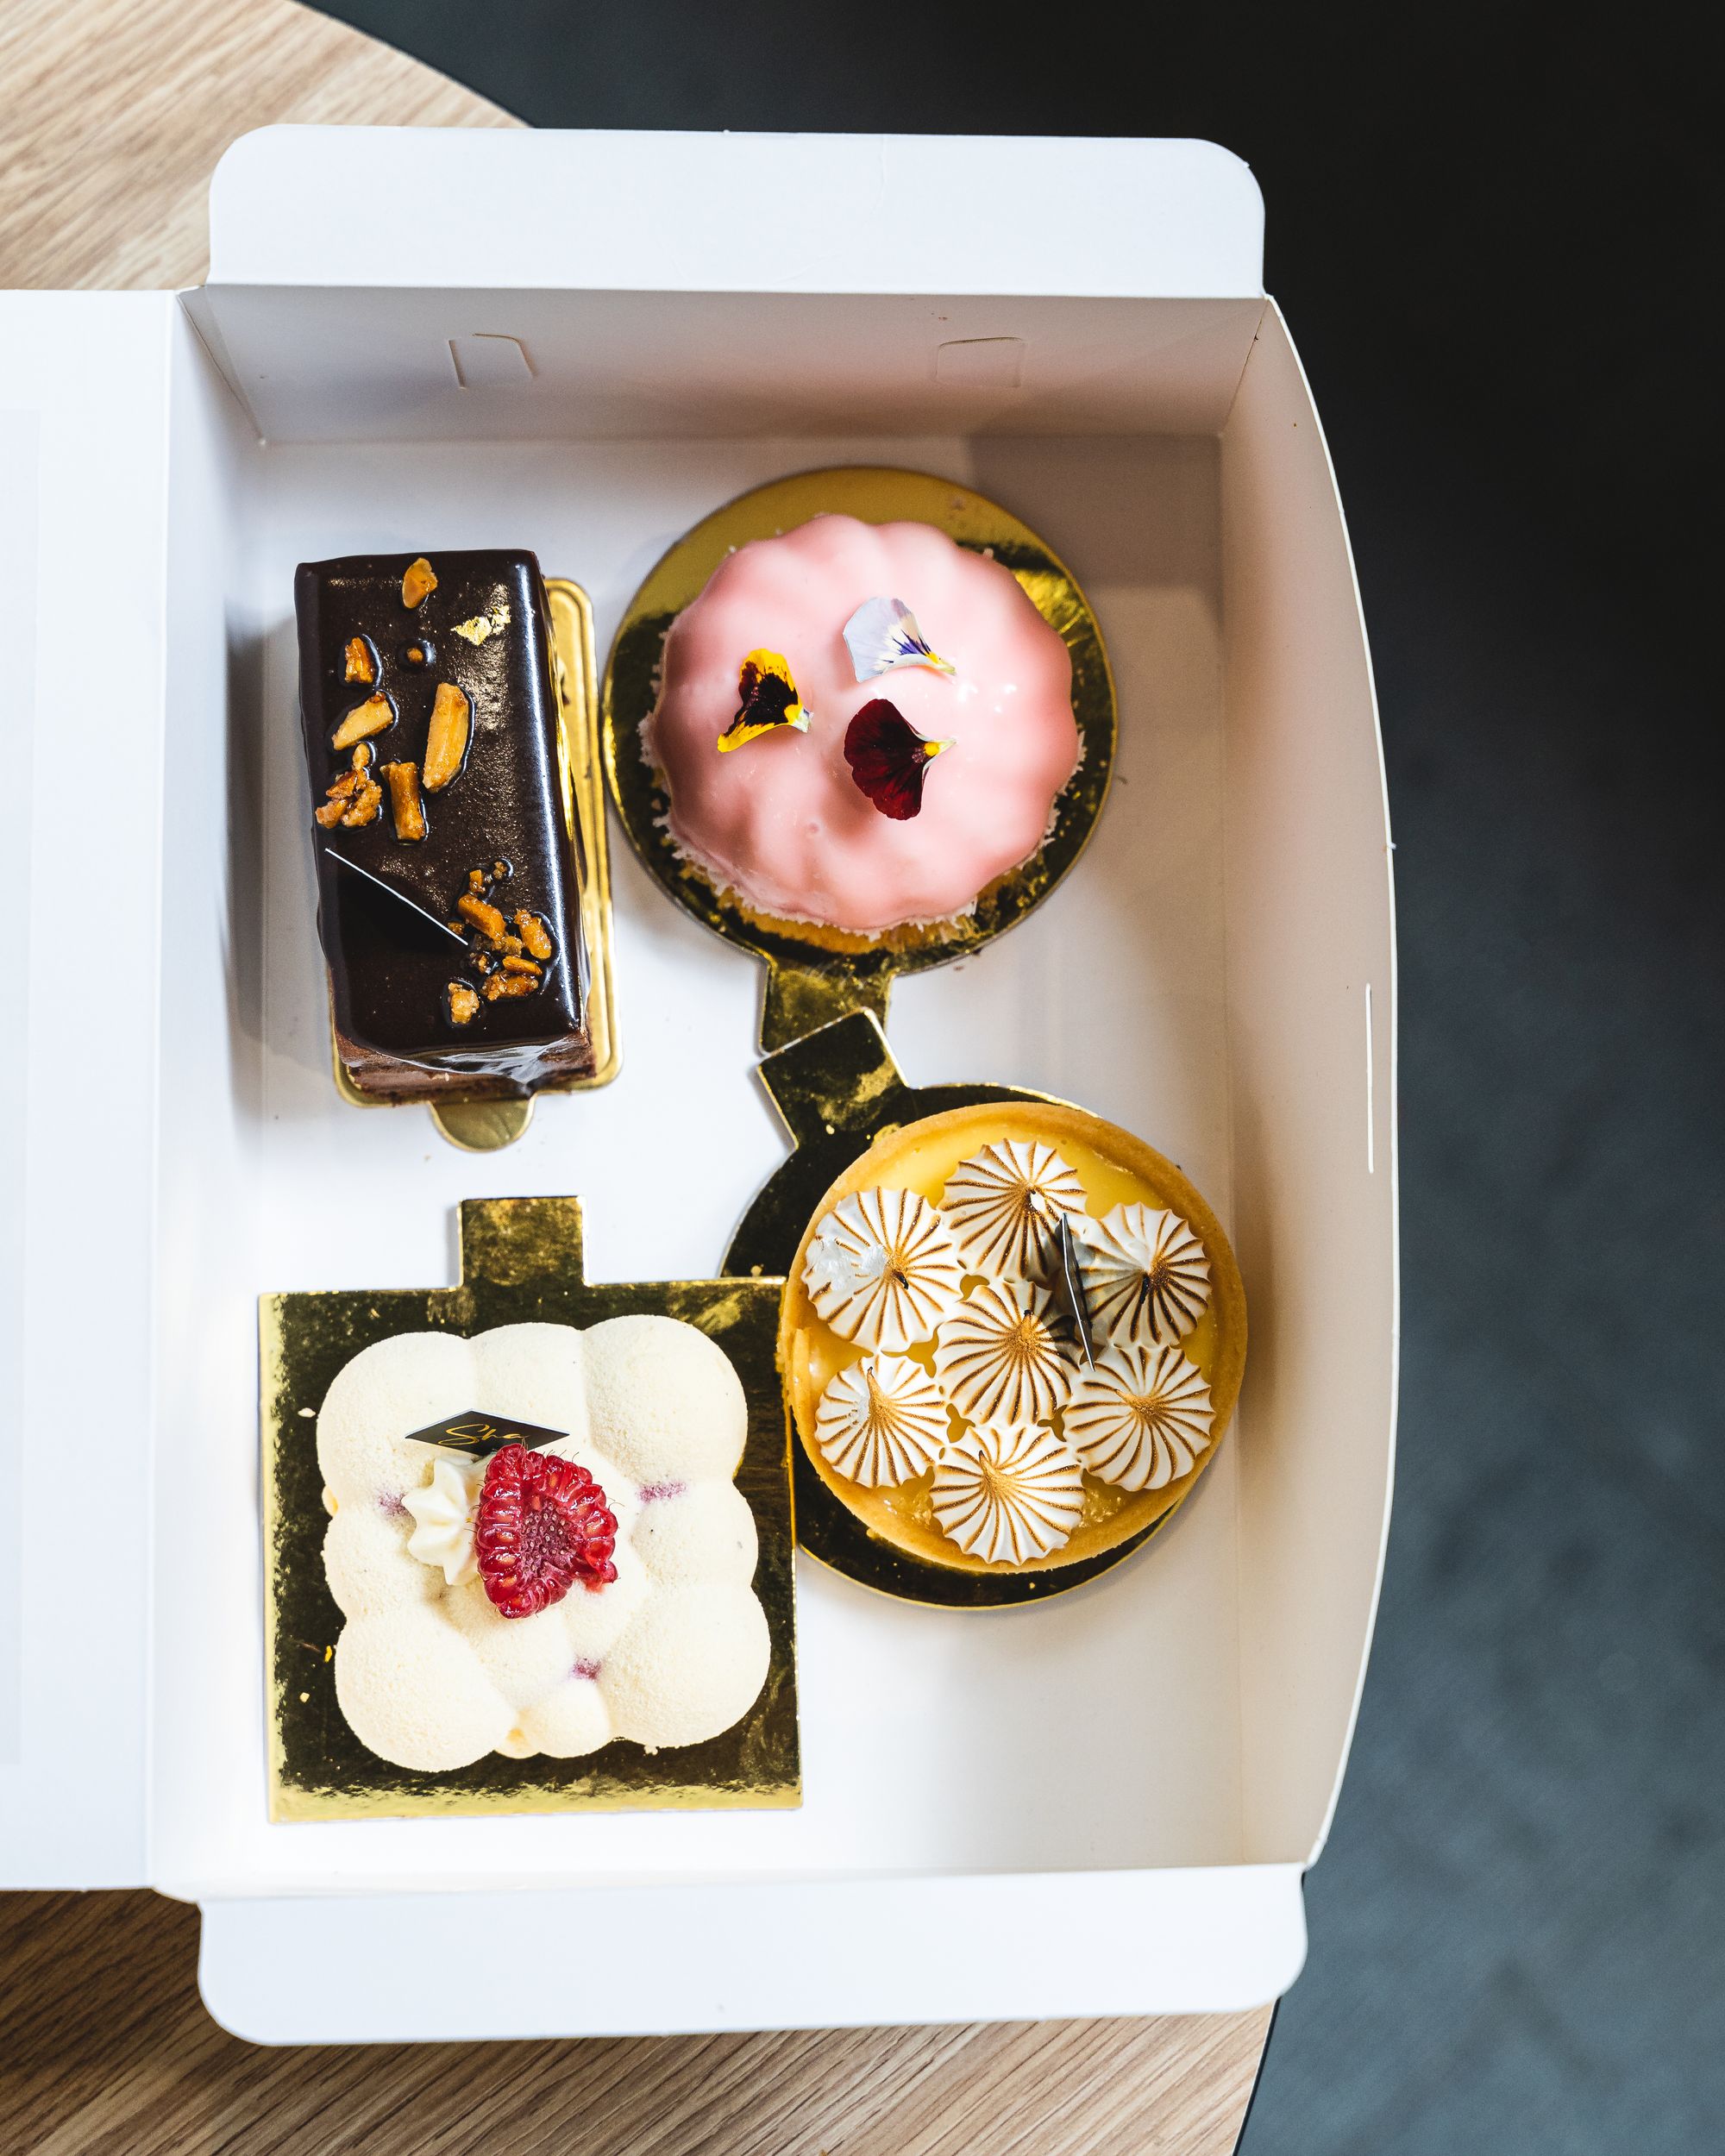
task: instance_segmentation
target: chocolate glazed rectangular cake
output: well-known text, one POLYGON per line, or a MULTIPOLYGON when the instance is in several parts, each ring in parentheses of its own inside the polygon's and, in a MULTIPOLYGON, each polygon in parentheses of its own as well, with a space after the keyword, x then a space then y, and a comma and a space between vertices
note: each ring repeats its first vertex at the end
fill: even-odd
POLYGON ((531 553, 490 549, 425 556, 361 556, 299 566, 296 578, 301 704, 319 892, 319 932, 329 973, 337 1057, 358 1092, 386 1100, 505 1098, 592 1075, 595 1060, 585 1023, 589 967, 581 930, 579 838, 574 835, 542 576, 531 553))

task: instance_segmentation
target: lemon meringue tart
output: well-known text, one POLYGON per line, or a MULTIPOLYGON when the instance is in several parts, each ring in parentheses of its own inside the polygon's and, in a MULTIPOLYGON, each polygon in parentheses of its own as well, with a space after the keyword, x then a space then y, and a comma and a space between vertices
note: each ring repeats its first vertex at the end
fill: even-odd
POLYGON ((796 1432, 821 1483, 869 1532, 924 1565, 983 1573, 1042 1571, 1088 1564, 1135 1541, 1186 1497, 1224 1439, 1240 1388, 1247 1343, 1245 1294, 1233 1252, 1214 1213, 1177 1167, 1132 1134, 1078 1108, 1053 1101, 1012 1100, 957 1108, 884 1131, 819 1201, 790 1269, 781 1319, 780 1361, 796 1432))

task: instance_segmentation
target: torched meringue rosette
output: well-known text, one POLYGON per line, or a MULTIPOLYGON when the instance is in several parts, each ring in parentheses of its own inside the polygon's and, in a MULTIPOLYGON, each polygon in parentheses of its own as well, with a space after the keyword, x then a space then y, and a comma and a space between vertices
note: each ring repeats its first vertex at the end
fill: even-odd
POLYGON ((1126 1490, 1157 1489, 1189 1473, 1210 1442, 1214 1418, 1210 1391, 1201 1372, 1174 1347, 1131 1344, 1105 1348, 1097 1356, 1094 1370, 1081 1370, 1063 1413, 1065 1439, 1091 1474, 1126 1490))
POLYGON ((1073 1221, 1081 1271, 1093 1326, 1113 1342, 1170 1345, 1189 1334, 1204 1313, 1210 1296, 1210 1269, 1203 1245, 1185 1220, 1173 1212, 1138 1204, 1117 1205, 1101 1219, 1088 1217, 1073 1221))
POLYGON ((1050 1432, 1040 1426, 1011 1429, 981 1422, 951 1442, 935 1468, 932 1491, 932 1510, 943 1532, 965 1553, 985 1563, 1018 1564, 1050 1555, 1068 1542, 1083 1512, 1082 1470, 1075 1455, 1050 1432))
POLYGON ((988 1145, 960 1163, 947 1180, 940 1200, 940 1212, 969 1269, 995 1278, 1040 1282, 1045 1278, 1053 1256, 1061 1213, 1083 1214, 1086 1194, 1076 1173, 1051 1145, 1008 1140, 988 1145))
POLYGON ((815 1427, 815 1440, 837 1474, 869 1488, 902 1484, 925 1472, 949 1434, 950 1417, 943 1394, 925 1369, 910 1358, 893 1353, 866 1357, 837 1373, 821 1395, 815 1427))
POLYGON ((1075 1374, 1075 1344, 1063 1333, 1063 1323, 1051 1294, 1029 1283, 982 1282, 943 1324, 934 1351, 935 1375, 950 1402, 967 1420, 1013 1429, 1047 1420, 1066 1399, 1075 1374))
POLYGON ((898 1351, 932 1337, 958 1304, 963 1271, 953 1239, 935 1209, 912 1190, 868 1189, 844 1198, 822 1218, 807 1248, 801 1277, 818 1314, 836 1332, 865 1348, 898 1351))

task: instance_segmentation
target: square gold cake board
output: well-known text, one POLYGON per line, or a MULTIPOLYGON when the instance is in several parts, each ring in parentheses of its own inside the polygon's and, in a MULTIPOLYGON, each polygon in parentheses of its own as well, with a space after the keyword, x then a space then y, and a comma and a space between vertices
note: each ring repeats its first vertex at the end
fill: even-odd
POLYGON ((275 1821, 595 1809, 789 1808, 801 1802, 795 1670, 793 1520, 788 1431, 775 1356, 782 1280, 756 1277, 620 1284, 585 1282, 580 1201, 566 1197, 467 1200, 460 1206, 461 1284, 454 1288, 281 1294, 260 1298, 263 1513, 270 1814, 275 1821), (326 1581, 322 1549, 328 1520, 316 1450, 317 1414, 336 1373, 362 1349, 401 1332, 443 1330, 465 1337, 505 1324, 537 1321, 585 1326, 635 1313, 662 1314, 694 1325, 723 1348, 743 1384, 749 1418, 744 1454, 735 1480, 756 1518, 760 1553, 753 1585, 767 1616, 771 1645, 768 1677, 752 1708, 730 1729, 700 1744, 650 1752, 621 1739, 584 1758, 514 1759, 493 1752, 463 1770, 434 1774, 398 1768, 368 1752, 348 1727, 335 1695, 334 1650, 343 1620, 326 1581))

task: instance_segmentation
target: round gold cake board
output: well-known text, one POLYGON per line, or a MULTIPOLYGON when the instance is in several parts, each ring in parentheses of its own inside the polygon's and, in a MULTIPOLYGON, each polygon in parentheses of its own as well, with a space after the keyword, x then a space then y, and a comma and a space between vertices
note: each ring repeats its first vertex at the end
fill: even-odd
POLYGON ((430 1105, 431 1119, 445 1140, 460 1149, 474 1152, 487 1152, 500 1150, 522 1138, 533 1119, 534 1100, 530 1097, 430 1105))
POLYGON ((850 1011, 868 1010, 884 1019, 893 978, 967 956, 1027 915, 1061 881, 1087 843, 1108 788, 1117 730, 1113 686, 1097 621, 1070 571, 1030 528, 987 498, 946 479, 893 467, 843 467, 807 472, 751 490, 702 519, 662 558, 630 604, 612 645, 601 693, 601 723, 608 781, 627 836, 648 871, 673 899, 715 933, 764 959, 768 968, 760 1044, 770 1052, 850 1011), (1032 860, 985 888, 973 913, 950 924, 906 927, 872 937, 763 916, 713 885, 678 855, 665 824, 668 796, 643 753, 639 729, 654 707, 663 638, 676 614, 698 595, 726 555, 742 543, 785 532, 818 515, 837 511, 874 523, 906 520, 925 523, 1007 567, 1071 652, 1073 707, 1082 747, 1079 768, 1058 801, 1054 830, 1032 860))
POLYGON ((871 1013, 854 1013, 764 1059, 760 1074, 796 1143, 794 1151, 763 1187, 739 1226, 724 1264, 727 1274, 788 1275, 781 1324, 781 1363, 792 1428, 797 1539, 803 1549, 855 1582, 892 1596, 930 1606, 969 1609, 1018 1606, 1070 1590, 1116 1567, 1168 1523, 1222 1444, 1238 1396, 1247 1346, 1245 1293, 1227 1238, 1207 1202, 1175 1163, 1117 1126, 1044 1094, 988 1084, 907 1087, 871 1013), (879 1176, 917 1187, 917 1176, 901 1169, 910 1148, 944 1145, 954 1162, 988 1140, 991 1119, 1005 1115, 1051 1144, 1072 1143, 1099 1157, 1100 1169, 1080 1163, 1080 1175, 1104 1188, 1112 1167, 1184 1218, 1203 1244, 1211 1265, 1212 1307, 1191 1341, 1212 1384, 1214 1439, 1192 1474, 1159 1491, 1127 1495, 1087 1479, 1086 1517, 1065 1552, 1022 1569, 980 1565, 934 1533, 903 1534, 869 1495, 831 1473, 807 1438, 812 1420, 797 1413, 798 1371, 794 1337, 806 1312, 799 1275, 811 1230, 838 1193, 879 1176))

